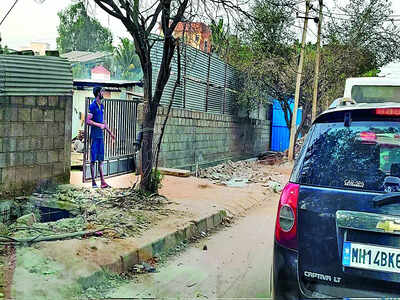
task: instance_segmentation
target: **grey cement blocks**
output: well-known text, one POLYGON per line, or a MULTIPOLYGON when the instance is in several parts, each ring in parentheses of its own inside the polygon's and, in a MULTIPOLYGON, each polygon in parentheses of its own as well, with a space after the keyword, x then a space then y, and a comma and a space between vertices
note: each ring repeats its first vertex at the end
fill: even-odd
POLYGON ((72 96, 30 96, 16 97, 0 97, 0 192, 19 186, 23 183, 35 183, 43 179, 60 178, 68 178, 70 170, 70 157, 64 153, 70 152, 72 113, 72 96))

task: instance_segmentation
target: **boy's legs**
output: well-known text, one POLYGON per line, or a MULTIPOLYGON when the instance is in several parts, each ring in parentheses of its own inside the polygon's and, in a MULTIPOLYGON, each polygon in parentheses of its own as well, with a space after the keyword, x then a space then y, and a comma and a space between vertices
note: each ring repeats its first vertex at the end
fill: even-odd
POLYGON ((99 140, 98 150, 98 154, 97 158, 99 162, 98 169, 98 170, 100 174, 101 183, 101 187, 106 187, 109 185, 105 182, 104 177, 103 167, 104 155, 104 140, 102 139, 99 140))
POLYGON ((104 179, 103 168, 103 161, 99 161, 98 170, 100 174, 101 181, 101 185, 104 186, 108 185, 107 184, 104 179))
POLYGON ((96 185, 95 176, 95 162, 91 162, 90 165, 91 174, 92 182, 92 186, 95 186, 96 185))
POLYGON ((92 186, 96 186, 95 175, 95 163, 97 159, 97 152, 98 152, 96 139, 91 139, 91 160, 90 167, 92 182, 92 186))

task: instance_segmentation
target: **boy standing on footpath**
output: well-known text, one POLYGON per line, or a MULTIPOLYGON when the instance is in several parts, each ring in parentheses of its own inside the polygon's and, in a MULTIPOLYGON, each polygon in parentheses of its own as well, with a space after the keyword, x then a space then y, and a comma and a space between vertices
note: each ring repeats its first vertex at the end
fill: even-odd
POLYGON ((93 87, 93 93, 96 99, 89 105, 89 112, 87 118, 87 124, 91 126, 90 134, 91 150, 91 162, 90 166, 92 179, 92 187, 97 189, 97 185, 95 179, 95 162, 98 161, 99 162, 98 169, 100 174, 101 182, 101 188, 106 188, 110 187, 105 181, 103 172, 104 150, 104 130, 106 130, 113 140, 115 140, 115 136, 110 130, 107 124, 104 120, 104 106, 102 102, 104 91, 101 87, 93 87))

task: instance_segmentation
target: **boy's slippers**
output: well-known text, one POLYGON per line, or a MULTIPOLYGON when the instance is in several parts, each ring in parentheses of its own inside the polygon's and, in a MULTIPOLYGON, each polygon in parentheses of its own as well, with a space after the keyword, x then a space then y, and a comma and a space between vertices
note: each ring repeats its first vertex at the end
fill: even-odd
POLYGON ((103 184, 105 185, 101 185, 102 190, 103 189, 106 188, 110 188, 112 187, 107 184, 103 184))

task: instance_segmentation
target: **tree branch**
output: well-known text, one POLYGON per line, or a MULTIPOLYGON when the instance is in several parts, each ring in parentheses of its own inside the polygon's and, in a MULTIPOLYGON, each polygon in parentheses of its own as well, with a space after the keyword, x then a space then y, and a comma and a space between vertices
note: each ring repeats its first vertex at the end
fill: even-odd
POLYGON ((155 13, 147 18, 146 21, 147 22, 152 16, 152 19, 147 29, 146 33, 149 35, 154 27, 157 21, 158 17, 161 12, 162 8, 161 2, 160 2, 156 9, 155 13))
POLYGON ((188 1, 189 0, 184 0, 180 6, 179 7, 178 11, 174 17, 172 22, 168 29, 169 30, 168 35, 172 34, 176 27, 179 22, 181 21, 187 7, 188 1))
POLYGON ((117 6, 117 10, 115 10, 113 1, 107 0, 94 0, 96 4, 97 4, 105 11, 112 16, 122 21, 126 19, 123 15, 121 11, 120 11, 117 6), (106 4, 112 8, 113 8, 113 10, 107 7, 105 4, 106 4))

